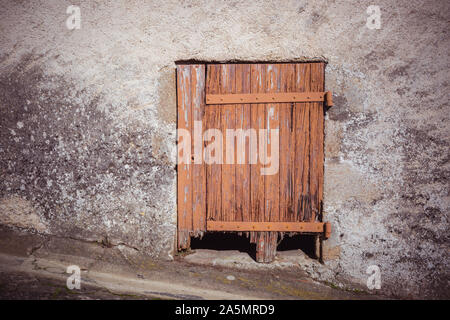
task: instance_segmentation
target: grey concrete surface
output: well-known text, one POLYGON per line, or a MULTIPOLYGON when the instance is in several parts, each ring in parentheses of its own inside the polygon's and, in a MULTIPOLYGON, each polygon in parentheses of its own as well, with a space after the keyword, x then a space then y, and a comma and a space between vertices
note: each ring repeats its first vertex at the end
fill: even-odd
POLYGON ((324 219, 332 223, 332 237, 324 243, 323 255, 328 272, 317 276, 338 284, 353 283, 355 289, 365 284, 369 265, 378 265, 382 273, 382 292, 405 298, 449 298, 449 142, 450 137, 448 91, 450 2, 446 1, 379 0, 372 2, 358 0, 272 1, 139 1, 78 1, 81 15, 81 30, 69 30, 66 26, 68 1, 26 1, 0 0, 0 175, 0 224, 25 228, 45 234, 127 247, 154 258, 173 260, 176 223, 176 176, 175 163, 176 140, 175 62, 182 60, 213 61, 287 61, 326 60, 326 89, 334 92, 335 106, 328 111, 325 123, 325 152, 324 219), (381 12, 381 29, 367 29, 367 9, 370 4, 379 5, 381 12))
MULTIPOLYGON (((357 290, 347 290, 339 289, 330 284, 316 282, 296 266, 292 265, 281 273, 276 270, 268 270, 257 268, 252 270, 238 267, 231 264, 212 265, 182 256, 176 257, 175 261, 163 261, 138 254, 132 249, 121 246, 106 246, 101 244, 51 236, 44 237, 6 228, 0 228, 0 299, 192 299, 196 300, 209 299, 378 299, 384 297, 357 290), (67 266, 77 265, 81 271, 81 289, 67 289, 66 282, 68 277, 67 266)), ((233 254, 228 252, 232 260, 233 254)))

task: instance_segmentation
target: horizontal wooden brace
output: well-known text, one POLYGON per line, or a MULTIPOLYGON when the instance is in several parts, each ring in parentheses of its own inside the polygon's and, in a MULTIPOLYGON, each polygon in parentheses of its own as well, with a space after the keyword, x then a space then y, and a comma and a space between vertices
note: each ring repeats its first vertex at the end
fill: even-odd
POLYGON ((327 103, 332 94, 329 92, 292 92, 290 93, 270 93, 248 94, 206 94, 206 105, 235 104, 245 104, 268 103, 280 103, 303 102, 323 102, 327 96, 327 103))
POLYGON ((324 233, 326 238, 328 237, 331 232, 331 226, 329 223, 319 222, 258 222, 224 221, 207 221, 207 231, 268 231, 291 232, 303 232, 320 233, 324 233))

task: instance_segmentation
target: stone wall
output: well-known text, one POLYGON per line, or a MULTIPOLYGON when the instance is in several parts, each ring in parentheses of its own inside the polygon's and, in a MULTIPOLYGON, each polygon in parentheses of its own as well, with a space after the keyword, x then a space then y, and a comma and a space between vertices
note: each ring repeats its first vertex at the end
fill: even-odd
POLYGON ((2 0, 0 16, 0 171, 0 223, 73 238, 127 245, 159 258, 170 258, 173 252, 176 223, 176 139, 175 62, 185 60, 208 61, 284 61, 327 60, 326 89, 334 91, 335 106, 326 113, 324 218, 333 223, 333 236, 324 243, 325 264, 331 271, 325 280, 336 283, 350 282, 356 286, 366 284, 368 265, 379 265, 382 273, 382 291, 404 297, 448 297, 449 261, 448 251, 449 161, 448 49, 450 45, 448 33, 450 10, 448 1, 291 1, 75 1, 36 1, 22 2, 2 0), (81 8, 81 30, 70 30, 66 27, 67 7, 73 4, 81 8), (368 4, 381 7, 381 29, 369 29, 366 25, 368 4))

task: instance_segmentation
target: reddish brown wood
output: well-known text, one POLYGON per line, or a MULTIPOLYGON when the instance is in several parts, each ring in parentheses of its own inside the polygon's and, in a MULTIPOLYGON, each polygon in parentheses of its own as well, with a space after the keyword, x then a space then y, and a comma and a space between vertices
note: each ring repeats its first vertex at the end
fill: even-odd
POLYGON ((325 99, 327 107, 331 107, 333 106, 332 93, 331 91, 327 91, 325 94, 325 99))
POLYGON ((305 232, 324 233, 323 223, 319 231, 314 223, 321 220, 321 212, 323 192, 323 110, 324 100, 330 100, 331 94, 324 94, 324 63, 298 63, 294 64, 230 64, 200 65, 181 65, 177 67, 178 127, 189 130, 195 140, 194 121, 201 121, 206 140, 203 144, 204 160, 209 161, 216 156, 218 163, 209 164, 201 163, 197 143, 191 146, 193 164, 178 164, 178 249, 189 248, 190 236, 201 236, 205 230, 245 232, 250 236, 250 241, 257 244, 256 261, 269 262, 274 259, 279 232, 305 232), (261 168, 270 166, 264 163, 264 149, 272 156, 279 151, 279 172, 273 175, 262 175, 261 168), (250 133, 243 143, 231 135, 227 137, 227 129, 255 129, 257 134, 253 140, 250 133), (279 130, 279 146, 274 146, 269 132, 266 136, 260 134, 259 129, 279 130), (213 137, 207 129, 221 129, 223 141, 217 136, 213 137), (215 100, 210 100, 216 104, 204 104, 207 98, 224 99, 228 104, 215 100), (220 143, 222 147, 210 154, 212 143, 220 143), (249 103, 254 101, 256 96, 266 103, 249 103), (243 227, 263 223, 260 228, 243 227), (296 103, 285 99, 295 95, 296 103), (305 102, 297 102, 309 96, 313 97, 305 102), (256 163, 252 151, 257 153, 256 163), (227 141, 232 148, 227 150, 227 141), (226 227, 220 227, 220 223, 225 223, 226 227), (302 229, 306 225, 315 227, 302 229))
MULTIPOLYGON (((295 152, 296 158, 294 161, 294 198, 294 221, 307 221, 310 213, 309 174, 309 163, 310 129, 310 116, 309 112, 310 107, 310 103, 294 103, 294 120, 295 142, 295 152)), ((294 84, 296 91, 309 91, 310 83, 310 64, 297 64, 295 68, 294 84)))
MULTIPOLYGON (((265 209, 264 221, 280 221, 279 214, 279 165, 280 155, 279 142, 280 104, 276 103, 270 103, 265 105, 265 129, 267 129, 264 139, 264 146, 259 145, 260 152, 265 151, 263 153, 267 161, 263 161, 266 172, 265 178, 264 197, 265 209), (273 170, 274 162, 278 162, 276 171, 273 170)), ((262 236, 260 233, 257 249, 256 257, 258 262, 271 262, 274 258, 276 254, 276 247, 278 232, 265 232, 262 236)), ((266 75, 263 81, 264 85, 264 92, 269 93, 280 92, 280 65, 264 65, 266 75)))
MULTIPOLYGON (((225 162, 222 165, 222 213, 221 220, 231 221, 235 218, 236 204, 236 194, 235 189, 236 185, 235 164, 235 148, 232 141, 228 136, 228 130, 234 130, 236 126, 236 105, 225 105, 220 107, 222 130, 224 137, 225 162)), ((225 64, 221 66, 221 70, 219 82, 220 86, 219 90, 223 94, 234 93, 236 89, 235 64, 225 64)))
MULTIPOLYGON (((294 205, 294 180, 293 169, 295 156, 295 137, 293 133, 294 115, 294 104, 292 103, 280 104, 280 173, 279 177, 280 191, 280 221, 293 221, 294 205)), ((293 87, 295 66, 291 64, 284 64, 280 66, 281 68, 281 84, 280 91, 285 92, 293 91, 293 87)))
POLYGON ((192 115, 193 127, 191 131, 192 140, 193 140, 191 157, 193 162, 192 167, 192 207, 193 217, 192 221, 193 235, 195 236, 202 235, 206 228, 206 167, 203 160, 202 140, 203 128, 205 125, 205 119, 204 115, 205 109, 205 65, 191 65, 191 89, 192 115))
MULTIPOLYGON (((319 209, 319 213, 318 220, 323 221, 322 213, 323 207, 323 199, 324 177, 324 160, 325 162, 324 148, 325 130, 324 126, 325 114, 324 116, 323 102, 318 111, 319 112, 318 123, 318 138, 317 143, 319 148, 318 165, 318 172, 319 180, 318 193, 319 209)), ((320 73, 320 80, 319 89, 325 90, 325 64, 321 62, 320 73)), ((326 103, 331 103, 327 106, 331 107, 333 104, 331 96, 333 94, 328 90, 327 95, 329 98, 326 103)))
MULTIPOLYGON (((261 137, 258 130, 266 128, 265 115, 265 105, 261 104, 253 104, 250 106, 251 118, 251 128, 257 131, 258 138, 251 141, 251 149, 257 151, 258 156, 257 163, 250 166, 251 176, 251 195, 250 199, 251 203, 251 217, 252 221, 264 221, 265 212, 264 199, 264 182, 265 176, 260 174, 262 166, 260 161, 261 153, 260 151, 261 137)), ((262 85, 263 85, 265 77, 265 68, 259 64, 251 65, 251 89, 252 93, 258 93, 263 91, 262 85)))
POLYGON ((326 231, 325 228, 325 223, 321 222, 246 222, 238 221, 240 222, 232 221, 207 221, 207 229, 211 231, 267 231, 290 232, 300 232, 321 233, 325 231, 329 232, 331 229, 330 225, 326 231))
MULTIPOLYGON (((191 172, 192 166, 190 162, 190 155, 186 158, 184 154, 180 154, 181 141, 178 141, 179 153, 177 158, 181 158, 185 157, 187 161, 183 163, 178 159, 177 178, 178 196, 177 200, 178 208, 178 249, 187 249, 190 245, 190 233, 192 230, 192 193, 191 172)), ((182 65, 177 67, 177 78, 178 116, 178 128, 191 131, 192 127, 191 96, 191 89, 190 85, 191 79, 191 67, 182 65)), ((187 150, 183 150, 182 151, 187 152, 187 150)))
MULTIPOLYGON (((314 221, 318 215, 320 210, 321 196, 321 189, 323 174, 323 103, 318 102, 310 103, 310 161, 309 168, 310 166, 309 178, 311 206, 309 221, 314 221)), ((323 90, 323 63, 315 63, 311 65, 311 70, 310 91, 319 91, 323 90)))
MULTIPOLYGON (((265 112, 267 135, 265 138, 265 146, 267 159, 270 159, 265 166, 268 174, 265 177, 265 192, 264 196, 265 200, 265 221, 280 221, 279 214, 279 160, 282 156, 280 154, 279 144, 280 104, 273 103, 275 104, 267 104, 265 112), (274 161, 278 162, 277 171, 271 172, 267 169, 274 168, 274 161), (278 136, 275 138, 274 133, 278 136)), ((276 65, 266 65, 266 79, 265 91, 269 93, 280 91, 280 66, 275 64, 276 65)))
MULTIPOLYGON (((206 104, 218 105, 252 103, 250 104, 265 103, 278 103, 301 102, 322 102, 325 96, 325 92, 297 92, 281 93, 273 92, 271 93, 260 93, 242 94, 244 93, 236 94, 210 94, 206 95, 206 104)), ((266 68, 279 69, 282 65, 274 64, 276 65, 265 65, 266 68)))
MULTIPOLYGON (((265 187, 265 176, 261 174, 262 165, 261 164, 261 151, 260 147, 261 143, 261 138, 259 130, 266 128, 265 105, 263 104, 252 104, 250 108, 251 114, 251 127, 258 133, 258 138, 252 141, 252 150, 257 150, 258 158, 256 164, 251 165, 250 172, 251 170, 251 211, 252 221, 264 221, 265 213, 264 189, 265 187)), ((263 93, 264 91, 265 78, 266 72, 264 65, 259 64, 251 65, 251 93, 263 93)), ((264 262, 264 256, 265 232, 251 232, 250 241, 256 244, 256 260, 259 262, 264 262)))
POLYGON ((256 240, 256 261, 264 263, 268 263, 272 262, 275 258, 276 254, 277 241, 278 237, 278 232, 258 232, 256 240))
MULTIPOLYGON (((242 141, 235 141, 235 153, 236 163, 235 168, 236 196, 236 200, 234 221, 251 221, 249 216, 250 200, 250 159, 249 151, 250 137, 242 141)), ((237 93, 250 92, 250 65, 246 64, 238 64, 235 71, 236 77, 236 88, 235 90, 237 93)), ((236 128, 245 131, 249 130, 251 128, 250 117, 250 104, 239 104, 235 106, 236 110, 236 128)))
MULTIPOLYGON (((205 134, 209 139, 205 143, 205 156, 210 164, 206 164, 207 203, 207 220, 220 220, 221 216, 222 206, 222 169, 223 153, 217 154, 217 150, 213 151, 209 154, 206 149, 207 147, 216 142, 217 137, 206 133, 205 134), (210 159, 213 156, 219 163, 214 162, 210 159)), ((221 113, 218 106, 208 106, 205 111, 205 130, 220 129, 222 128, 221 121, 221 113)), ((220 65, 207 65, 207 93, 219 93, 219 87, 220 65)))

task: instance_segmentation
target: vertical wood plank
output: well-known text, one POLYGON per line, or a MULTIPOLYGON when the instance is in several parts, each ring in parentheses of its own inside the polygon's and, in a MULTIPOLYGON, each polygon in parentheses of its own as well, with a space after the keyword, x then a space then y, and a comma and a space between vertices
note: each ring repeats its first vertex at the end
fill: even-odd
MULTIPOLYGON (((250 106, 251 112, 251 126, 257 133, 257 139, 252 139, 251 144, 251 150, 257 150, 258 156, 257 163, 250 166, 251 176, 251 217, 252 221, 257 221, 261 222, 264 221, 264 177, 261 173, 261 164, 260 160, 261 152, 259 136, 259 129, 265 129, 265 104, 253 104, 250 106)), ((253 64, 251 67, 251 93, 262 93, 263 81, 265 74, 261 64, 253 64)))
MULTIPOLYGON (((309 215, 310 208, 309 185, 309 166, 310 162, 309 157, 310 134, 309 121, 309 103, 294 103, 294 128, 296 140, 295 143, 295 153, 297 156, 294 167, 295 191, 294 205, 295 219, 297 221, 304 221, 309 215)), ((310 64, 295 64, 295 90, 299 92, 307 92, 310 88, 310 64)))
MULTIPOLYGON (((309 221, 313 220, 317 210, 317 201, 318 177, 317 164, 318 152, 317 133, 318 107, 317 103, 309 103, 310 117, 310 128, 309 163, 309 190, 310 206, 310 210, 305 211, 305 215, 304 219, 309 221)), ((315 75, 317 72, 316 68, 317 64, 315 63, 311 63, 310 73, 311 71, 310 80, 310 91, 314 91, 314 87, 316 87, 316 82, 315 75)))
MULTIPOLYGON (((267 134, 265 140, 266 156, 272 158, 272 161, 278 161, 278 165, 281 156, 279 152, 279 141, 272 140, 272 130, 279 130, 280 124, 279 119, 280 121, 280 104, 265 104, 265 113, 267 134), (276 160, 275 157, 279 157, 276 160)), ((279 167, 277 173, 265 175, 265 191, 264 195, 265 201, 265 221, 280 221, 279 218, 279 167)), ((266 74, 264 90, 267 93, 273 93, 280 92, 280 67, 276 64, 268 64, 264 66, 266 70, 266 74)), ((273 162, 265 165, 266 168, 273 166, 273 162)))
MULTIPOLYGON (((319 187, 318 192, 319 210, 320 218, 323 219, 322 215, 323 201, 324 176, 324 129, 325 131, 324 125, 325 111, 324 104, 322 101, 319 105, 318 129, 319 147, 319 157, 318 162, 319 170, 318 168, 319 174, 319 187)), ((321 67, 320 68, 320 73, 319 78, 321 82, 319 86, 318 86, 320 91, 325 91, 325 63, 320 63, 321 67)))
MULTIPOLYGON (((254 195, 259 205, 256 209, 260 211, 256 213, 256 221, 270 221, 272 213, 279 210, 279 203, 278 199, 279 193, 279 185, 277 176, 263 175, 260 170, 264 166, 261 162, 266 163, 266 159, 270 151, 268 148, 268 139, 271 135, 265 135, 258 129, 269 129, 272 121, 275 129, 279 124, 279 115, 275 111, 274 105, 270 104, 257 104, 251 107, 257 109, 255 117, 252 109, 252 126, 258 130, 258 150, 259 158, 258 171, 259 177, 254 180, 252 175, 252 195, 254 195), (257 182, 257 190, 255 187, 254 182, 257 182)), ((266 263, 271 262, 275 258, 278 232, 256 232, 253 239, 256 243, 256 261, 266 263)), ((252 92, 258 93, 271 92, 276 92, 275 84, 276 82, 276 75, 272 65, 262 64, 264 65, 256 65, 256 83, 252 82, 252 92)))
MULTIPOLYGON (((235 165, 236 171, 236 204, 235 221, 251 221, 249 216, 250 210, 250 159, 251 155, 249 146, 250 142, 246 137, 243 143, 237 142, 236 151, 236 157, 241 156, 244 160, 243 164, 238 163, 235 165)), ((238 64, 236 67, 236 93, 250 93, 250 64, 238 64)), ((236 129, 243 130, 243 134, 251 128, 250 111, 250 104, 242 104, 240 105, 236 105, 236 129)))
POLYGON ((256 232, 256 262, 268 263, 272 262, 275 258, 276 254, 277 243, 278 237, 278 232, 256 232))
MULTIPOLYGON (((190 233, 192 230, 192 197, 191 170, 190 155, 187 159, 186 163, 180 163, 180 143, 178 143, 177 181, 178 197, 177 196, 178 216, 178 235, 177 239, 178 245, 178 249, 185 249, 190 247, 190 233)), ((178 128, 192 131, 191 93, 191 77, 190 66, 182 65, 177 66, 177 74, 178 120, 178 128)), ((181 140, 179 136, 177 140, 181 140)), ((188 150, 182 150, 185 152, 188 150)))
MULTIPOLYGON (((222 221, 231 221, 235 218, 236 201, 235 184, 236 186, 235 175, 235 148, 233 148, 233 141, 227 138, 227 130, 230 129, 234 130, 236 126, 236 105, 224 105, 220 107, 222 123, 222 131, 224 138, 225 161, 222 167, 222 221)), ((220 94, 229 94, 234 92, 236 83, 235 74, 235 64, 225 64, 221 66, 220 94)))
MULTIPOLYGON (((251 127, 256 133, 257 137, 250 140, 250 150, 256 150, 257 156, 256 162, 250 165, 250 217, 251 221, 264 221, 262 220, 264 213, 264 198, 261 199, 261 194, 264 195, 264 177, 260 175, 260 171, 261 167, 259 157, 258 138, 259 132, 259 128, 264 128, 264 106, 256 104, 251 104, 250 107, 251 127)), ((261 72, 261 64, 252 64, 250 68, 251 72, 250 77, 250 93, 259 93, 262 81, 261 72)), ((256 243, 256 256, 257 262, 259 257, 258 254, 259 250, 258 248, 261 232, 250 232, 250 243, 256 243)))
MULTIPOLYGON (((310 148, 310 180, 311 214, 308 220, 315 221, 320 211, 321 195, 323 172, 323 103, 316 102, 311 104, 310 109, 310 141, 311 139, 310 148)), ((324 66, 323 63, 311 63, 311 76, 310 91, 312 92, 323 91, 323 70, 324 66)))
POLYGON ((192 197, 193 225, 193 236, 201 236, 206 229, 206 167, 203 160, 203 143, 202 138, 203 134, 205 109, 205 65, 191 65, 191 90, 192 112, 192 119, 193 123, 192 138, 193 143, 192 148, 192 157, 193 161, 192 168, 192 187, 193 193, 192 197))
MULTIPOLYGON (((221 188, 222 184, 222 165, 219 163, 211 163, 207 152, 204 157, 207 157, 210 164, 206 164, 207 205, 207 220, 220 220, 222 205, 222 192, 221 188)), ((209 105, 205 111, 205 130, 216 129, 221 129, 221 114, 219 110, 220 106, 214 105, 209 105)), ((218 65, 207 65, 207 93, 214 94, 219 94, 219 81, 220 69, 218 65)), ((215 138, 207 136, 210 140, 205 142, 205 148, 209 145, 215 142, 216 136, 215 138)), ((218 157, 215 153, 214 156, 218 157)))
MULTIPOLYGON (((293 167, 295 156, 295 136, 293 136, 293 122, 294 104, 292 103, 280 104, 280 187, 280 221, 292 221, 292 218, 294 211, 293 201, 294 197, 294 172, 293 167)), ((280 92, 293 92, 294 66, 291 64, 281 64, 281 83, 280 92)))

